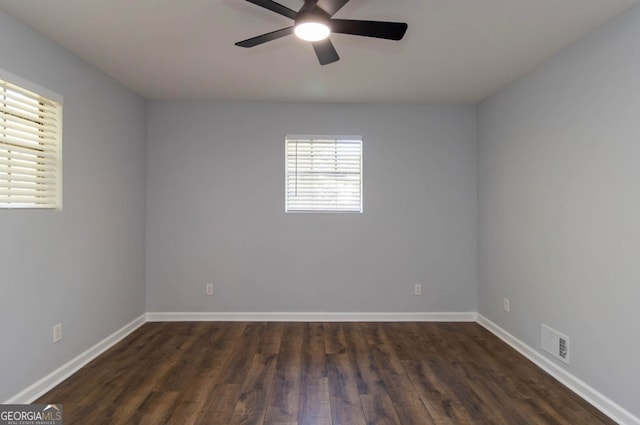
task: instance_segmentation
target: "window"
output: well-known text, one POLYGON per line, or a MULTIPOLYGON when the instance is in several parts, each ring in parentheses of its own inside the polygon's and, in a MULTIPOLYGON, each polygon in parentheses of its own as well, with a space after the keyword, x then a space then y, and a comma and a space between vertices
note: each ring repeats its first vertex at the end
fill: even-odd
POLYGON ((42 89, 0 70, 0 208, 32 208, 59 209, 61 205, 60 195, 61 181, 61 128, 62 100, 60 96, 49 93, 42 89), (37 93, 29 89, 37 90, 37 93))
POLYGON ((339 137, 333 136, 286 136, 286 212, 362 212, 362 138, 358 136, 339 137))

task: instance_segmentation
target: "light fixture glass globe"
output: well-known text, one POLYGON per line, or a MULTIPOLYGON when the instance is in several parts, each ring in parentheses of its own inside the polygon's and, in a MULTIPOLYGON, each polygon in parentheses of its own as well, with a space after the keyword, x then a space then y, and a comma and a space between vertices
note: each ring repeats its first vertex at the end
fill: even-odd
POLYGON ((295 28, 295 33, 300 39, 313 42, 323 40, 327 38, 330 34, 330 30, 328 26, 322 23, 314 22, 305 22, 298 24, 295 28))

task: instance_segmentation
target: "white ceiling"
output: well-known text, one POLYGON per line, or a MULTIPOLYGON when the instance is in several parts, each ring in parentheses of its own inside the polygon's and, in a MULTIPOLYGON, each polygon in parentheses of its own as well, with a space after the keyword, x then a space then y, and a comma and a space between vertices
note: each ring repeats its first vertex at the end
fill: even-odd
MULTIPOLYGON (((409 28, 404 40, 398 42, 335 34, 331 38, 342 59, 336 63, 320 67, 310 45, 290 36, 250 49, 233 46, 235 42, 291 25, 291 20, 242 0, 0 0, 0 7, 79 56, 131 89, 149 99, 196 99, 238 101, 300 101, 307 102, 476 103, 544 61, 561 48, 632 6, 638 4, 640 0, 352 0, 336 14, 335 18, 399 21, 408 23, 409 28)), ((280 0, 281 4, 296 10, 303 4, 303 0, 280 0)))

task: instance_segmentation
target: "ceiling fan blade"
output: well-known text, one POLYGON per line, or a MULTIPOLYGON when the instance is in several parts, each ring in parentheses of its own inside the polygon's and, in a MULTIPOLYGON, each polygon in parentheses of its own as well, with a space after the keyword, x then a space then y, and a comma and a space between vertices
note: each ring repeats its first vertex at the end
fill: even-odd
POLYGON ((338 61, 340 58, 334 46, 331 41, 327 37, 327 39, 320 41, 312 43, 314 49, 319 61, 321 65, 326 65, 338 61))
POLYGON ((237 46, 248 48, 252 47, 292 34, 294 31, 294 26, 289 27, 285 28, 279 30, 268 33, 245 40, 235 43, 236 47, 237 46))
POLYGON ((295 19, 297 12, 271 0, 245 0, 254 4, 262 7, 289 18, 291 19, 295 19))
POLYGON ((357 20, 331 19, 330 24, 332 32, 339 33, 394 40, 401 40, 404 36, 408 27, 406 23, 373 21, 357 20))
POLYGON ((332 16, 340 10, 349 0, 324 0, 322 3, 322 9, 330 15, 328 16, 332 16))

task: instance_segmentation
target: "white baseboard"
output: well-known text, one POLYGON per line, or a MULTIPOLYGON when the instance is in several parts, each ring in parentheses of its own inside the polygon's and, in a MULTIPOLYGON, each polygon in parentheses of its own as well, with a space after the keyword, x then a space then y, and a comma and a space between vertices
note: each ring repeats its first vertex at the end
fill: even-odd
POLYGON ((422 312, 404 313, 371 313, 367 312, 357 313, 329 312, 244 312, 240 313, 236 312, 149 312, 146 316, 147 321, 153 322, 174 321, 240 321, 291 322, 353 322, 357 321, 370 322, 470 322, 476 322, 477 312, 446 312, 426 313, 422 312))
POLYGON ((137 318, 87 350, 14 396, 4 402, 4 404, 29 404, 31 403, 56 386, 94 359, 130 334, 146 322, 144 314, 137 318))
POLYGON ((541 368, 606 415, 621 425, 640 425, 640 419, 575 376, 514 336, 479 313, 477 316, 477 322, 541 368))

